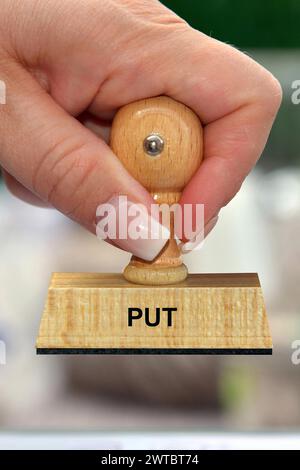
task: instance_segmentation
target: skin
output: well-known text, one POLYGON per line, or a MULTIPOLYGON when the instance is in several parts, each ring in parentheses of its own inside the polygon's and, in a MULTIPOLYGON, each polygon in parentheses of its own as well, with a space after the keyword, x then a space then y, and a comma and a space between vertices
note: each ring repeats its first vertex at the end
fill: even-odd
POLYGON ((183 192, 181 203, 205 203, 205 224, 210 222, 238 191, 244 179, 262 153, 282 98, 281 88, 277 80, 264 68, 236 49, 194 30, 180 18, 155 0, 1 0, 0 37, 0 77, 7 85, 7 104, 0 107, 0 162, 7 185, 14 194, 31 203, 52 206, 95 233, 95 215, 97 206, 117 194, 127 194, 129 199, 149 205, 153 201, 147 191, 127 173, 106 143, 111 120, 119 107, 136 100, 157 95, 167 95, 187 105, 197 113, 204 126, 204 162, 183 192))

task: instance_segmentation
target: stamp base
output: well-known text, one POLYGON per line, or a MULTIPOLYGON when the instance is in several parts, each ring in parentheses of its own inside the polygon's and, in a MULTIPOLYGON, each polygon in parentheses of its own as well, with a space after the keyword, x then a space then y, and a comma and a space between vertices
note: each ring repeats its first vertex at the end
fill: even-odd
POLYGON ((163 286, 144 286, 128 282, 119 274, 73 273, 53 273, 36 345, 38 354, 272 354, 272 342, 262 292, 257 274, 192 274, 184 281, 178 284, 163 286), (143 312, 147 310, 151 322, 155 323, 158 308, 160 308, 160 323, 156 326, 147 326, 143 316, 133 321, 132 326, 128 326, 128 308, 139 308, 143 312), (166 313, 162 309, 168 307, 177 308, 173 315, 172 327, 167 325, 166 313))

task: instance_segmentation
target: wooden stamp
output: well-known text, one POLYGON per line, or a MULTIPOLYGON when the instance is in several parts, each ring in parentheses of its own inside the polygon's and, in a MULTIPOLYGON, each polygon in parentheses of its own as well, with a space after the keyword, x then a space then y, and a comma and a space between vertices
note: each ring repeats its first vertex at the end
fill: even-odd
MULTIPOLYGON (((182 262, 179 249, 174 238, 174 229, 171 223, 170 239, 155 260, 149 262, 133 257, 122 274, 70 273, 55 273, 52 277, 37 341, 37 354, 235 354, 272 354, 272 342, 262 292, 257 274, 198 274, 188 275, 187 268, 182 262)), ((126 168, 153 196, 157 203, 173 204, 179 201, 182 190, 202 162, 203 150, 202 127, 198 118, 189 108, 167 97, 160 97, 139 101, 123 107, 117 114, 113 123, 111 137, 111 147, 126 168)))

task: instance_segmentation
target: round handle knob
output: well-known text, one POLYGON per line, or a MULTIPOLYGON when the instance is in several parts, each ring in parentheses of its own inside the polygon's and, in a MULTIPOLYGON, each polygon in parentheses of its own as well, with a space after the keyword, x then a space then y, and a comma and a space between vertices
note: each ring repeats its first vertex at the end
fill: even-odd
MULTIPOLYGON (((184 105, 168 97, 163 96, 138 101, 125 106, 118 111, 113 121, 110 146, 130 174, 142 184, 153 196, 156 202, 172 204, 179 201, 182 190, 191 178, 199 166, 203 157, 203 133, 201 124, 196 114, 184 105)), ((182 263, 179 250, 174 239, 173 228, 172 226, 170 239, 156 259, 151 262, 146 262, 134 257, 123 273, 129 281, 145 284, 167 284, 179 282, 187 277, 187 269, 182 263)))

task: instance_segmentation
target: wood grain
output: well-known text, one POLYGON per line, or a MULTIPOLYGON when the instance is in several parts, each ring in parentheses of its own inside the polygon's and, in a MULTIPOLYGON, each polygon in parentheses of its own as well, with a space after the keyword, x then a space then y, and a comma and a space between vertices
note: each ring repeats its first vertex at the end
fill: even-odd
POLYGON ((271 350, 272 342, 260 283, 256 274, 205 274, 189 275, 187 279, 181 283, 168 286, 142 286, 129 283, 119 274, 71 273, 57 273, 52 276, 37 342, 37 349, 62 350, 90 350, 94 349, 115 350, 129 349, 138 353, 143 350, 225 350, 271 350), (156 307, 177 307, 173 327, 168 327, 162 314, 162 323, 156 327, 147 327, 142 319, 135 321, 132 327, 128 327, 128 307, 149 308, 153 320, 156 307))
MULTIPOLYGON (((125 106, 119 110, 114 119, 112 127, 110 146, 130 174, 142 184, 152 195, 157 204, 165 203, 171 205, 179 201, 181 192, 198 168, 203 158, 203 132, 201 124, 195 113, 186 106, 168 97, 163 96, 138 101, 125 106), (143 146, 144 140, 147 136, 157 134, 164 140, 164 148, 160 155, 153 157, 146 153, 143 146)), ((153 261, 149 262, 133 257, 129 265, 124 271, 124 275, 129 281, 141 284, 168 284, 181 281, 187 277, 187 270, 181 259, 180 252, 174 237, 174 225, 172 216, 170 239, 160 254, 153 261)))

